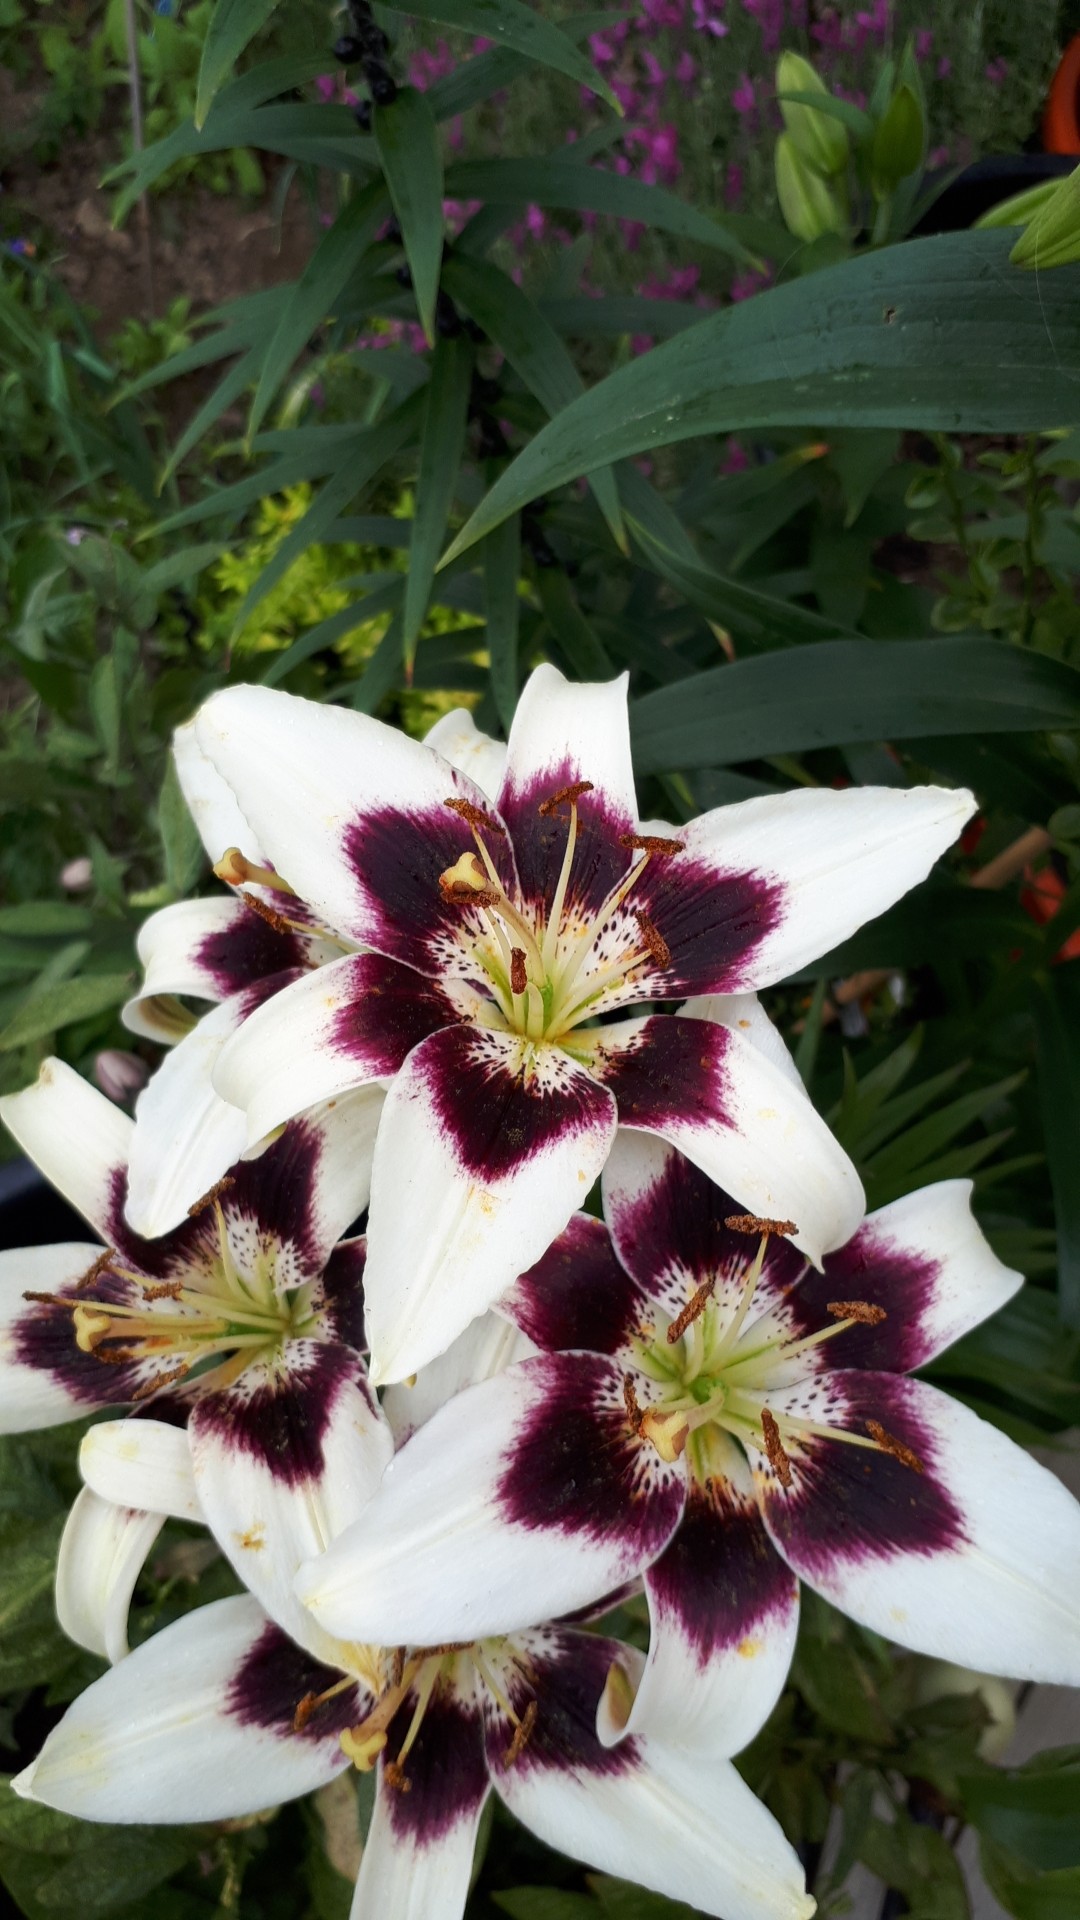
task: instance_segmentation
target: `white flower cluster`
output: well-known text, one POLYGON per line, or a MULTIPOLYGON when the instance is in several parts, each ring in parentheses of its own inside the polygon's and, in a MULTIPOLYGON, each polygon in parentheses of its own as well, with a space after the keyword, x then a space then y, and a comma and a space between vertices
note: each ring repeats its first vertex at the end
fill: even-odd
POLYGON ((170 1049, 129 1118, 58 1060, 0 1109, 13 1134, 99 1239, 0 1255, 0 1427, 16 1432, 111 1410, 88 1431, 56 1580, 62 1626, 112 1665, 69 1709, 16 1790, 92 1821, 192 1821, 249 1815, 356 1767, 379 1775, 353 1908, 357 1920, 458 1920, 466 1902, 478 1822, 491 1789, 536 1835, 569 1854, 729 1920, 802 1920, 814 1910, 795 1852, 731 1765, 776 1704, 793 1654, 800 1579, 878 1633, 941 1659, 1014 1676, 1080 1683, 1080 1510, 1055 1480, 975 1415, 912 1374, 1016 1291, 971 1217, 968 1182, 943 1182, 868 1216, 855 1169, 816 1113, 755 994, 833 947, 922 879, 973 811, 971 795, 934 788, 800 792, 724 808, 678 827, 637 817, 624 683, 575 687, 544 666, 527 682, 505 750, 454 713, 421 745, 368 718, 251 686, 219 692, 176 737, 176 770, 224 892, 164 908, 141 931, 145 979, 126 1024, 170 1049), (244 1591, 196 1610, 128 1653, 127 1609, 147 1553, 168 1516, 207 1526, 244 1591), (589 1624, 643 1586, 650 1616, 648 1656, 589 1624), (585 1208, 599 1178, 604 1218, 585 1208))

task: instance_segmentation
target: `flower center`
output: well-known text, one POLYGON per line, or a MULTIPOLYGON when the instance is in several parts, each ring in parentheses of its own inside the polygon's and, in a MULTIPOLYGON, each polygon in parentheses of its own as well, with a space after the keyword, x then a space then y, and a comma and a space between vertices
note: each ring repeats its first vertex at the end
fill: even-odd
POLYGON ((917 1456, 876 1421, 866 1421, 866 1433, 856 1433, 770 1403, 770 1393, 797 1378, 789 1365, 857 1323, 876 1324, 886 1317, 883 1308, 861 1300, 829 1302, 828 1309, 834 1323, 808 1335, 793 1334, 780 1317, 767 1313, 750 1317, 771 1235, 795 1233, 794 1223, 732 1215, 724 1223, 729 1229, 759 1235, 758 1250, 742 1279, 733 1305, 716 1301, 719 1273, 696 1287, 674 1319, 658 1312, 655 1323, 641 1329, 632 1345, 639 1378, 628 1372, 623 1383, 628 1425, 670 1463, 686 1453, 693 1476, 703 1482, 715 1473, 716 1436, 722 1431, 764 1453, 783 1487, 792 1484, 791 1458, 812 1438, 824 1438, 891 1454, 915 1472, 924 1470, 917 1456), (643 1407, 637 1398, 641 1375, 658 1386, 656 1396, 643 1407))
MULTIPOLYGON (((341 1734, 341 1748, 359 1771, 370 1771, 382 1754, 384 1777, 389 1785, 406 1793, 411 1786, 406 1766, 440 1682, 460 1692, 468 1687, 470 1678, 479 1682, 515 1730, 502 1760, 505 1767, 513 1766, 531 1737, 537 1717, 537 1702, 533 1696, 520 1714, 509 1698, 517 1683, 532 1693, 528 1666, 522 1654, 508 1639, 491 1639, 468 1643, 451 1643, 431 1648, 366 1649, 361 1664, 373 1676, 376 1705, 359 1725, 341 1734), (393 1757, 384 1757, 392 1723, 410 1695, 415 1698, 411 1719, 393 1757)), ((353 1681, 347 1678, 321 1695, 305 1695, 294 1715, 294 1729, 300 1732, 313 1710, 353 1681)))
POLYGON ((445 804, 471 827, 475 847, 439 876, 443 899, 479 914, 484 927, 473 954, 489 980, 499 1015, 499 1025, 532 1040, 556 1043, 617 999, 647 969, 664 971, 672 962, 666 942, 644 912, 625 905, 651 859, 672 857, 683 850, 683 842, 652 835, 624 834, 619 840, 630 856, 628 867, 593 914, 584 914, 570 905, 570 886, 578 837, 578 801, 594 789, 591 782, 581 781, 555 791, 537 809, 543 817, 568 817, 567 840, 554 892, 534 918, 507 896, 485 835, 506 836, 502 825, 469 801, 451 798, 445 804))
POLYGON ((70 1294, 27 1293, 24 1297, 70 1310, 78 1349, 113 1367, 153 1360, 160 1368, 135 1391, 132 1399, 141 1400, 188 1375, 196 1366, 212 1357, 219 1362, 211 1380, 215 1390, 232 1383, 252 1360, 279 1348, 285 1336, 301 1334, 310 1315, 310 1289, 303 1286, 283 1295, 276 1288, 277 1246, 262 1243, 242 1267, 235 1256, 219 1195, 225 1181, 191 1211, 212 1205, 216 1216, 216 1244, 174 1278, 156 1282, 122 1264, 114 1251, 105 1249, 70 1294), (110 1299, 109 1279, 125 1282, 125 1300, 110 1299))

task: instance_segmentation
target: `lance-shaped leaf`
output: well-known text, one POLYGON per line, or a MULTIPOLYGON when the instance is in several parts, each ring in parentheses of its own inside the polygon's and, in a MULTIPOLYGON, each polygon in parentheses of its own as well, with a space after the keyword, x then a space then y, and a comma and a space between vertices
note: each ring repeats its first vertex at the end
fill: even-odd
POLYGON ((387 214, 387 192, 381 180, 353 196, 320 241, 305 270, 287 298, 276 329, 265 356, 249 420, 249 437, 257 430, 285 374, 332 307, 387 214))
MULTIPOLYGON (((491 264, 455 252, 446 262, 443 279, 449 292, 462 303, 552 417, 584 392, 584 384, 570 355, 553 327, 509 276, 491 264)), ((626 540, 614 477, 607 469, 593 473, 591 485, 616 542, 625 550, 626 540)))
POLYGON ((473 356, 470 340, 463 333, 437 342, 427 391, 416 488, 416 500, 404 597, 402 642, 407 673, 411 669, 416 643, 427 609, 440 548, 444 540, 464 445, 473 356))
POLYGON ((993 639, 950 637, 916 642, 826 641, 738 661, 646 695, 630 709, 638 773, 728 764, 825 745, 868 740, 921 738, 948 730, 959 734, 1077 727, 1080 722, 1080 674, 1072 667, 993 639))
POLYGON ((240 55, 277 7, 279 0, 217 0, 204 41, 199 72, 194 120, 197 129, 203 126, 213 98, 240 55))
POLYGON ((517 646, 520 604, 518 590, 520 566, 520 520, 514 515, 493 532, 484 548, 484 587, 491 688, 500 720, 508 734, 518 698, 517 646))
POLYGON ((492 39, 502 48, 511 49, 530 60, 563 73, 605 99, 619 115, 623 111, 607 82, 562 28, 520 0, 405 0, 399 5, 387 0, 389 9, 422 19, 438 21, 472 34, 492 39))
POLYGON ((443 241, 443 172, 440 139, 434 115, 423 94, 414 88, 400 88, 391 104, 375 108, 374 131, 387 186, 401 230, 420 318, 429 346, 434 344, 435 314, 443 241))
POLYGON ((608 377, 551 422, 506 470, 449 551, 459 553, 537 495, 610 461, 703 434, 782 425, 916 427, 923 431, 1014 432, 1047 429, 1080 421, 1080 268, 1062 268, 1044 282, 1007 269, 1008 236, 993 232, 936 236, 873 252, 727 308, 608 377))

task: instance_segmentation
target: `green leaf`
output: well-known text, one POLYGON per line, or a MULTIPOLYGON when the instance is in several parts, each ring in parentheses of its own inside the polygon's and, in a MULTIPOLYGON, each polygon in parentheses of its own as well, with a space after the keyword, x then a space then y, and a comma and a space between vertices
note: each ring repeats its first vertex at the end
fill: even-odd
POLYGON ((565 658, 574 676, 583 681, 611 679, 614 671, 609 655, 589 622, 582 613, 566 574, 559 567, 538 567, 536 574, 536 587, 553 642, 565 658))
POLYGON ((93 925, 93 915, 88 908, 64 901, 26 901, 12 906, 0 907, 0 935, 37 937, 85 932, 93 925))
POLYGON ((355 194, 320 240, 301 277, 285 298, 278 324, 266 350, 248 422, 248 438, 254 436, 288 370, 335 303, 386 216, 388 191, 380 180, 355 194))
POLYGON ((1080 1159, 1080 984, 1072 966, 1061 966, 1034 983, 1033 1000, 1037 1038, 1038 1088, 1058 1237, 1059 1310, 1067 1326, 1080 1328, 1080 1181, 1076 1178, 1080 1159))
POLYGON ((476 36, 483 36, 534 61, 562 73, 600 95, 620 116, 623 110, 602 75, 554 22, 520 0, 385 0, 389 10, 405 13, 411 17, 439 21, 476 36))
POLYGON ((631 706, 631 727, 638 773, 723 765, 829 745, 872 740, 905 740, 948 731, 959 734, 1075 727, 1080 724, 1080 674, 1074 668, 994 639, 952 637, 919 641, 826 641, 731 663, 646 695, 631 706))
POLYGON ((729 229, 666 189, 560 156, 520 159, 502 158, 456 163, 447 170, 446 191, 455 198, 478 199, 487 204, 539 204, 543 207, 594 212, 634 221, 724 255, 745 266, 762 264, 729 229))
POLYGON ((464 333, 437 341, 428 388, 419 457, 414 515, 404 598, 402 642, 406 676, 411 670, 417 639, 426 614, 439 553, 444 540, 464 446, 473 359, 472 345, 464 333))
POLYGON ((508 734, 520 691, 517 659, 520 600, 518 588, 520 571, 520 520, 514 515, 491 534, 483 550, 485 607, 492 693, 500 721, 508 734))
MULTIPOLYGON (((551 417, 584 392, 584 384, 570 354, 552 326, 515 282, 497 267, 455 252, 446 261, 443 278, 448 291, 462 304, 502 353, 551 417)), ((604 468, 591 476, 592 489, 617 543, 625 552, 626 540, 614 475, 604 468)))
POLYGON ((279 0, 216 0, 203 45, 199 71, 194 119, 196 128, 202 129, 212 100, 241 54, 279 4, 279 0))
POLYGON ((1080 411, 1080 268, 1065 267, 1040 282, 1006 267, 1008 236, 994 232, 938 235, 871 252, 728 307, 607 377, 536 436, 495 485, 449 552, 459 553, 536 495, 614 460, 705 434, 790 425, 886 427, 975 432, 1034 431, 1075 424, 1080 411))
POLYGON ((158 800, 157 818, 163 853, 165 877, 172 894, 180 898, 188 894, 208 863, 208 857, 181 789, 174 759, 170 753, 158 800))
POLYGON ((1080 1868, 1080 1747, 1071 1746, 1040 1753, 1023 1766, 980 1773, 961 1779, 966 1814, 982 1835, 1041 1869, 1080 1868))
POLYGON ((369 575, 363 596, 310 628, 281 653, 272 656, 270 665, 260 676, 262 683, 271 687, 279 685, 293 669, 316 653, 330 647, 356 629, 388 610, 399 610, 405 587, 404 575, 369 575))
POLYGON ((1010 1914, 1018 1920, 1075 1920, 1080 1908, 1080 1867, 1048 1872, 1038 1872, 1005 1848, 984 1841, 981 1850, 981 1861, 985 1877, 992 1892, 1010 1914))
POLYGON ((444 194, 441 144, 437 124, 423 92, 404 86, 389 105, 374 108, 374 132, 387 187, 401 230, 421 324, 429 345, 435 342, 435 313, 444 235, 443 200, 444 194))
POLYGON ((0 1836, 3 1877, 28 1920, 56 1920, 56 1916, 77 1912, 83 1920, 93 1920, 130 1905, 180 1869, 205 1842, 205 1830, 162 1827, 102 1827, 75 1819, 13 1795, 8 1776, 0 1776, 0 1836))
POLYGON ((86 975, 77 979, 59 982, 35 994, 27 1000, 0 1034, 0 1051, 5 1051, 52 1034, 77 1021, 103 1013, 126 999, 133 989, 131 973, 86 975))

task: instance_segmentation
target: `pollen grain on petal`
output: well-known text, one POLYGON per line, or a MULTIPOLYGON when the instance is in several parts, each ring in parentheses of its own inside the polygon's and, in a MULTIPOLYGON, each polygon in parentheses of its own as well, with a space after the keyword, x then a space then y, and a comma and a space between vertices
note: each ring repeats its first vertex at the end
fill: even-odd
POLYGON ((586 779, 561 787, 538 804, 538 813, 543 817, 549 817, 557 814, 561 806, 573 803, 584 794, 594 790, 594 783, 586 779))
POLYGON ((838 1319, 849 1319, 866 1325, 875 1326, 887 1319, 887 1311, 879 1305, 861 1300, 827 1302, 828 1313, 838 1319))
POLYGON ((881 1450, 897 1460, 908 1469, 921 1475, 925 1470, 923 1463, 917 1454, 902 1441, 890 1433, 877 1420, 867 1420, 865 1423, 867 1432, 881 1450))
POLYGON ((791 1236, 797 1232, 797 1224, 789 1220, 777 1220, 760 1217, 750 1214, 726 1216, 723 1224, 730 1230, 749 1235, 774 1235, 791 1236))
POLYGON ((444 800, 444 805, 475 829, 489 831, 501 837, 506 837, 506 830, 503 824, 466 798, 451 797, 444 800))
POLYGON ((790 1461, 782 1442, 779 1427, 771 1411, 766 1407, 761 1410, 761 1423, 767 1457, 774 1472, 784 1488, 790 1488, 793 1479, 790 1461))
POLYGON ((629 850, 641 850, 652 855, 665 856, 673 856, 685 850, 685 843, 674 839, 661 836, 629 833, 619 835, 619 844, 629 850))

